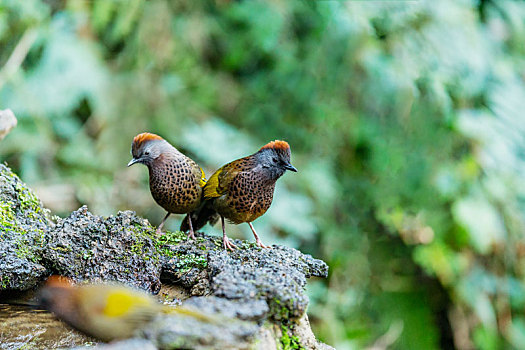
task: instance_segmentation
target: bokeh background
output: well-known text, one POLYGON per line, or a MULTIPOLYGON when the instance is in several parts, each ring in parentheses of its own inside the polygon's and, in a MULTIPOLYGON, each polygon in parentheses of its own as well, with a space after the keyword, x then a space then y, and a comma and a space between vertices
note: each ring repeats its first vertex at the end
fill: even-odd
MULTIPOLYGON (((201 164, 208 175, 226 162, 251 153, 270 140, 285 139, 292 145, 292 159, 299 172, 286 174, 279 182, 272 209, 254 224, 265 242, 291 245, 327 261, 331 268, 329 280, 312 280, 308 287, 311 302, 309 313, 316 336, 339 349, 480 349, 525 348, 525 3, 517 1, 482 0, 396 1, 302 1, 90 0, 0 0, 0 109, 11 108, 19 119, 19 125, 0 145, 0 160, 7 162, 56 214, 65 215, 86 203, 94 214, 107 215, 131 208, 157 225, 164 214, 150 197, 145 166, 126 168, 132 136, 144 131, 156 132, 201 164)), ((252 239, 247 225, 227 227, 232 237, 252 239)), ((177 229, 181 216, 170 219, 168 228, 177 229)), ((206 231, 220 233, 217 226, 206 231)))

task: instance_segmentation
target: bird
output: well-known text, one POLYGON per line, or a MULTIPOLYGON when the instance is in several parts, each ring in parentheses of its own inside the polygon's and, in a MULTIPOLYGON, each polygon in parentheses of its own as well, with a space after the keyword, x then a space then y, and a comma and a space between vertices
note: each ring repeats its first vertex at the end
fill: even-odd
MULTIPOLYGON (((156 235, 161 235, 164 223, 172 213, 179 214, 186 214, 198 208, 203 197, 203 188, 206 183, 204 171, 195 161, 183 154, 160 136, 148 132, 144 132, 134 137, 131 148, 132 158, 127 167, 140 162, 149 168, 149 181, 150 191, 157 204, 168 212, 156 230, 156 235)), ((195 239, 191 216, 187 216, 189 239, 195 239)))
MULTIPOLYGON (((204 188, 204 203, 196 210, 188 214, 188 222, 194 221, 196 230, 200 229, 208 222, 213 225, 220 216, 222 227, 224 249, 233 251, 237 246, 228 239, 225 230, 225 219, 234 224, 248 223, 255 238, 257 247, 270 248, 262 243, 253 226, 252 222, 267 211, 272 202, 276 182, 287 170, 297 172, 296 168, 291 164, 291 152, 289 144, 285 141, 276 140, 266 144, 253 154, 233 161, 219 168, 209 179, 204 188)), ((181 230, 186 228, 186 219, 182 221, 181 230)))
POLYGON ((213 316, 202 313, 196 310, 187 308, 182 306, 176 307, 161 304, 151 295, 143 291, 116 282, 75 284, 68 278, 61 276, 51 276, 37 294, 37 299, 40 307, 52 312, 56 316, 74 328, 86 334, 105 342, 132 337, 137 329, 141 328, 159 314, 173 314, 190 317, 206 322, 215 322, 213 316))

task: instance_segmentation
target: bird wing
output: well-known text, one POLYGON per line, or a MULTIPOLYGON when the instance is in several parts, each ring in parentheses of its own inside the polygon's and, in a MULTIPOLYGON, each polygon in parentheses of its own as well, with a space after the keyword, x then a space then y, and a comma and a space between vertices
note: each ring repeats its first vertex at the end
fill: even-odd
POLYGON ((78 307, 79 320, 71 323, 76 328, 99 339, 106 341, 130 337, 137 328, 152 320, 154 316, 162 311, 163 305, 156 302, 156 300, 143 292, 122 286, 107 283, 109 284, 90 284, 76 287, 76 295, 78 307))
POLYGON ((206 185, 207 181, 205 177, 205 173, 201 167, 197 165, 197 163, 190 158, 186 156, 186 162, 191 166, 193 174, 195 177, 195 179, 199 179, 199 185, 200 187, 204 187, 206 185))
POLYGON ((121 317, 122 315, 129 314, 133 309, 148 308, 152 308, 153 304, 151 298, 127 289, 114 287, 114 289, 108 290, 105 301, 106 305, 102 311, 105 316, 112 317, 121 317))
POLYGON ((210 178, 204 188, 204 194, 205 198, 212 198, 219 197, 228 192, 230 184, 238 174, 246 170, 246 167, 248 163, 247 157, 233 161, 227 164, 222 167, 215 172, 210 178))
POLYGON ((205 186, 207 182, 207 180, 205 176, 205 174, 202 168, 199 167, 199 168, 201 172, 201 178, 199 184, 201 188, 205 186))
POLYGON ((227 191, 227 187, 225 183, 224 178, 228 173, 228 164, 227 164, 216 171, 210 178, 204 188, 204 198, 212 198, 219 197, 227 191))

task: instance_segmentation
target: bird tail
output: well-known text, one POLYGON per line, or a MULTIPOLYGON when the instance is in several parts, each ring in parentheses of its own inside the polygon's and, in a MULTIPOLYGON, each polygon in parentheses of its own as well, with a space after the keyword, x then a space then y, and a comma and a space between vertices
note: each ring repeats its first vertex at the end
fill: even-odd
POLYGON ((213 226, 217 222, 219 218, 219 214, 213 208, 211 200, 206 200, 201 206, 192 212, 186 215, 181 224, 180 229, 183 233, 189 231, 188 216, 191 216, 192 224, 194 231, 197 231, 203 227, 208 223, 213 226))
POLYGON ((168 306, 163 309, 163 312, 167 314, 174 314, 191 317, 203 322, 211 323, 217 320, 213 316, 202 312, 196 309, 190 308, 183 306, 178 306, 174 307, 168 306))

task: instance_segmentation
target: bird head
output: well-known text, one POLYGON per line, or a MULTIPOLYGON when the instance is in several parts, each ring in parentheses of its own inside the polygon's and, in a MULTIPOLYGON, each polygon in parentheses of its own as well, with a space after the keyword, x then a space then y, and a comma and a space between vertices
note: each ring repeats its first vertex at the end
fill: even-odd
POLYGON ((40 306, 50 311, 60 315, 67 313, 72 313, 73 305, 74 286, 72 281, 66 277, 58 276, 50 276, 44 286, 44 287, 39 290, 37 296, 40 306))
POLYGON ((257 153, 259 161, 263 168, 269 168, 275 176, 278 177, 282 176, 286 170, 297 172, 297 169, 291 164, 290 160, 291 156, 291 152, 289 144, 284 141, 277 140, 270 142, 261 148, 257 153))
POLYGON ((161 137, 155 134, 145 132, 138 135, 133 139, 131 150, 132 160, 128 163, 128 167, 136 163, 140 163, 144 164, 148 166, 156 159, 161 155, 165 147, 169 144, 161 137))

